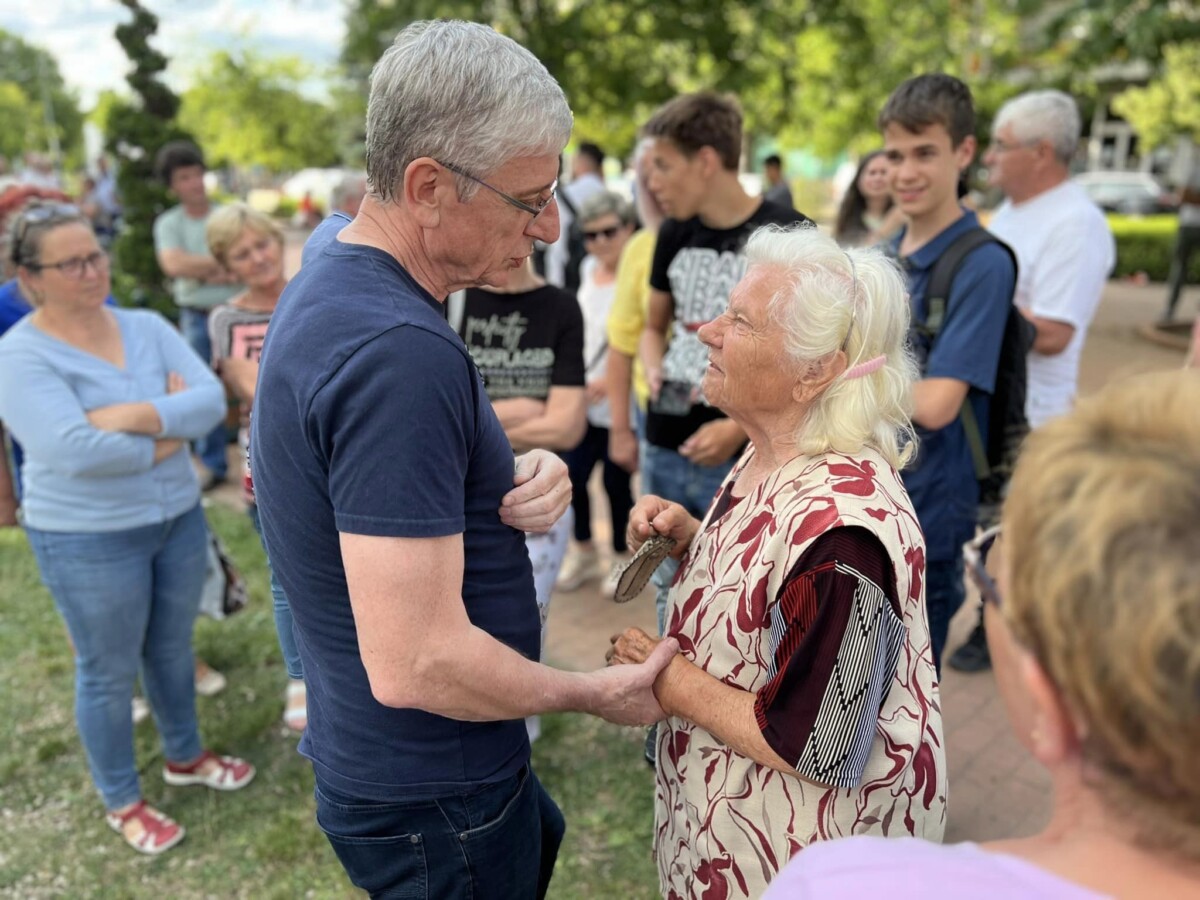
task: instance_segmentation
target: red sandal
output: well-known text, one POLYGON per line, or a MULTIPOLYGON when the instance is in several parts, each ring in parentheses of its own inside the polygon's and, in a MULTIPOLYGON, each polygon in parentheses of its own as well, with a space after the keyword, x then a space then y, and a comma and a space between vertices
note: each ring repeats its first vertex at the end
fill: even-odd
POLYGON ((185 837, 185 830, 171 819, 140 800, 123 813, 109 813, 105 816, 107 824, 122 837, 130 847, 139 852, 148 855, 158 855, 173 847, 185 837), (142 831, 134 837, 127 836, 124 826, 134 819, 142 825, 142 831))
POLYGON ((255 777, 255 769, 253 765, 241 759, 229 756, 219 756, 206 749, 197 760, 188 764, 166 763, 163 772, 164 782, 174 786, 202 785, 215 790, 234 791, 245 787, 255 777), (218 766, 207 772, 199 771, 210 760, 215 761, 218 766))

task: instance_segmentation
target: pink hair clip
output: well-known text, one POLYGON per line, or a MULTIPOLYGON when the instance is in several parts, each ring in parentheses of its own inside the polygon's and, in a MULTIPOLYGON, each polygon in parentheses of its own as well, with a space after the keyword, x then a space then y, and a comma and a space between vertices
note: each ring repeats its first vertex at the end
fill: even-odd
POLYGON ((885 363, 887 358, 886 355, 881 355, 857 365, 844 372, 842 377, 847 380, 859 378, 873 373, 880 369, 885 363))

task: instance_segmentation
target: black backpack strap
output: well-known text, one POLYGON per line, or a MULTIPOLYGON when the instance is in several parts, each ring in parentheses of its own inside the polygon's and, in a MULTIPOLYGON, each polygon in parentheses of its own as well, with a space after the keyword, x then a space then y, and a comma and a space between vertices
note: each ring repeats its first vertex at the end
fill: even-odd
MULTIPOLYGON (((1017 264, 1015 255, 1011 248, 982 227, 977 227, 963 233, 950 244, 934 264, 926 291, 927 319, 917 328, 933 342, 944 325, 947 306, 954 279, 968 255, 985 244, 994 243, 1003 248, 1013 260, 1014 270, 1017 264)), ((960 417, 978 480, 986 479, 992 472, 981 430, 968 396, 964 401, 960 413, 960 417)))
POLYGON ((578 213, 576 207, 570 199, 565 188, 556 191, 555 196, 560 205, 564 206, 571 214, 574 222, 578 220, 578 213))

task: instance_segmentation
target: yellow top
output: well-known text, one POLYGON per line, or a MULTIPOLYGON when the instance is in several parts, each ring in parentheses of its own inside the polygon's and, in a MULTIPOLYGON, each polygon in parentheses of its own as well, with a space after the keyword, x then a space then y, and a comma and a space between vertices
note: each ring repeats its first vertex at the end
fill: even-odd
POLYGON ((609 347, 634 358, 633 385, 639 408, 644 410, 648 401, 649 391, 639 353, 640 338, 648 315, 650 292, 649 279, 657 237, 654 232, 643 229, 634 234, 623 249, 618 268, 615 295, 610 311, 607 326, 609 347))

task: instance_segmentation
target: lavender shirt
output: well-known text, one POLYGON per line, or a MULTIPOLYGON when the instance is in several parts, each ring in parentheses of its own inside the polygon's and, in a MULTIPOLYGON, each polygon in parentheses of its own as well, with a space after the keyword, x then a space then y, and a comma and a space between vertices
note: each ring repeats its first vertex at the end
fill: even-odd
POLYGON ((986 851, 973 843, 942 845, 914 838, 888 838, 860 836, 812 844, 795 856, 771 883, 762 900, 795 900, 799 898, 834 900, 879 896, 894 900, 947 900, 969 897, 973 900, 1099 900, 1107 895, 1095 893, 1015 857, 986 851))

